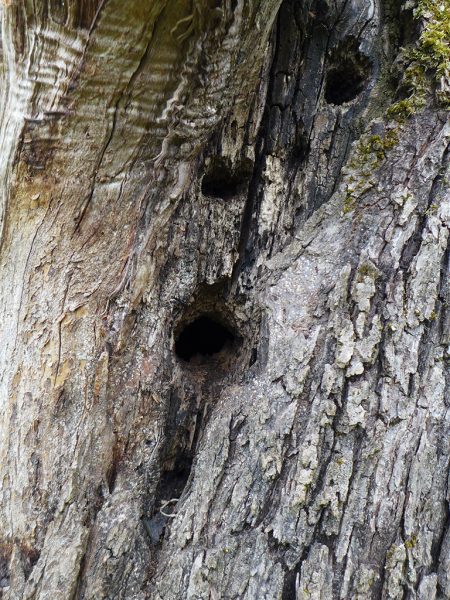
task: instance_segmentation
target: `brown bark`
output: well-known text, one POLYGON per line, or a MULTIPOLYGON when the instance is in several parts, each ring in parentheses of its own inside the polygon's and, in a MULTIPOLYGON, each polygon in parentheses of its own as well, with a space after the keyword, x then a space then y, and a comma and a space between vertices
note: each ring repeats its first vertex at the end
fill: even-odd
POLYGON ((400 46, 413 43, 419 32, 409 12, 384 1, 227 0, 223 2, 178 0, 14 1, 2 5, 3 37, 0 138, 2 146, 2 235, 0 261, 1 463, 0 598, 25 599, 318 598, 450 598, 448 511, 449 415, 449 288, 448 115, 429 93, 427 106, 400 124, 385 113, 394 100, 400 46))

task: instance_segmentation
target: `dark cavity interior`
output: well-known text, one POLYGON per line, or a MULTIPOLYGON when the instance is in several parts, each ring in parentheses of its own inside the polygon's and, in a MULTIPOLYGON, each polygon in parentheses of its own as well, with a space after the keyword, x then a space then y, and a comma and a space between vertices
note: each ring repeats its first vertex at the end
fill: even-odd
POLYGON ((175 351, 177 356, 183 360, 189 362, 191 358, 197 355, 208 357, 218 353, 234 341, 234 336, 228 328, 211 317, 207 315, 201 315, 182 329, 175 342, 175 351))
POLYGON ((244 160, 236 169, 232 170, 229 164, 225 161, 219 159, 212 162, 211 166, 207 172, 203 177, 201 187, 203 195, 214 198, 219 198, 223 200, 228 200, 234 197, 247 186, 252 169, 252 163, 248 160, 244 160))
POLYGON ((339 105, 354 100, 363 90, 370 76, 371 69, 369 59, 358 51, 356 42, 353 39, 344 43, 337 51, 329 71, 327 75, 325 89, 325 99, 328 104, 339 105))
POLYGON ((171 469, 163 471, 157 494, 156 495, 159 502, 170 499, 176 498, 180 498, 188 480, 191 471, 193 459, 189 453, 185 452, 181 452, 177 457, 171 469))

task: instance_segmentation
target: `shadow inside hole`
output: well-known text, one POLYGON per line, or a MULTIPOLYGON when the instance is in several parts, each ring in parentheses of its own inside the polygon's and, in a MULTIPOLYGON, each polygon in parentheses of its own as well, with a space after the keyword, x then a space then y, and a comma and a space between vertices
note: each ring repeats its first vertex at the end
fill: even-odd
MULTIPOLYGON (((186 452, 181 452, 176 458, 173 465, 170 469, 164 471, 162 475, 157 495, 159 501, 163 503, 175 499, 179 499, 187 483, 192 467, 193 459, 190 453, 186 452)), ((164 512, 173 512, 171 508, 169 508, 164 512)))
POLYGON ((325 99, 327 103, 335 105, 340 105, 353 100, 362 93, 370 76, 371 69, 369 59, 357 50, 357 43, 354 39, 344 43, 337 49, 331 66, 327 74, 325 89, 325 99))
POLYGON ((420 34, 419 20, 415 18, 413 9, 409 8, 401 7, 398 19, 399 30, 399 41, 398 46, 401 47, 409 45, 415 42, 419 38, 420 34))
POLYGON ((297 596, 298 580, 298 574, 294 571, 289 571, 285 576, 284 580, 284 584, 282 594, 282 600, 296 600, 297 596))
POLYGON ((227 161, 220 159, 215 159, 202 179, 201 190, 203 195, 214 198, 219 198, 225 200, 231 199, 242 191, 248 183, 252 170, 253 165, 250 160, 245 160, 233 171, 227 161))
POLYGON ((210 357, 231 346, 235 340, 233 333, 224 325, 208 315, 201 315, 185 326, 180 332, 175 341, 175 352, 178 357, 184 361, 188 362, 195 356, 206 357, 210 357))
POLYGON ((148 536, 149 540, 152 545, 157 545, 161 543, 167 524, 171 517, 176 511, 176 507, 186 485, 190 475, 192 467, 193 459, 190 453, 186 452, 181 452, 176 458, 173 467, 163 470, 155 497, 155 508, 151 517, 142 519, 143 525, 148 536))

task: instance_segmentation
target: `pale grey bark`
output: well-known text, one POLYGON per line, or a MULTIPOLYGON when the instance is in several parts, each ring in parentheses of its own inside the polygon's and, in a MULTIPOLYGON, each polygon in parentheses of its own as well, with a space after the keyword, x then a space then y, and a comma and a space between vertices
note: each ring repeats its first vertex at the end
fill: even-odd
POLYGON ((393 68, 401 45, 411 42, 410 11, 387 1, 228 0, 223 3, 174 0, 34 1, 3 1, 1 115, 2 244, 0 258, 0 524, 0 597, 8 600, 189 598, 244 599, 450 598, 448 510, 449 420, 449 136, 448 114, 429 97, 429 105, 402 124, 388 120, 385 110, 394 99, 393 68), (217 355, 185 361, 177 357, 173 342, 185 325, 201 313, 213 314, 233 331, 236 338, 217 355))

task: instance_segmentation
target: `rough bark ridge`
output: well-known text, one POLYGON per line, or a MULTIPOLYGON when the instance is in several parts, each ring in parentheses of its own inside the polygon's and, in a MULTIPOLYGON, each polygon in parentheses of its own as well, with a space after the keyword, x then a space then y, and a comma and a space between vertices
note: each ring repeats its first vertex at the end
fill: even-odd
MULTIPOLYGON (((449 409, 449 123, 435 98, 448 90, 448 62, 430 88, 426 103, 397 81, 402 68, 423 85, 422 76, 399 47, 416 44, 428 15, 415 22, 410 6, 384 0, 224 0, 3 0, 0 104, 1 182, 0 329, 0 493, 0 597, 6 600, 193 598, 245 599, 450 598, 450 534, 448 526, 449 409), (201 315, 214 319, 228 336, 219 352, 180 358, 175 341, 201 315)), ((419 0, 448 19, 449 1, 419 0)))

